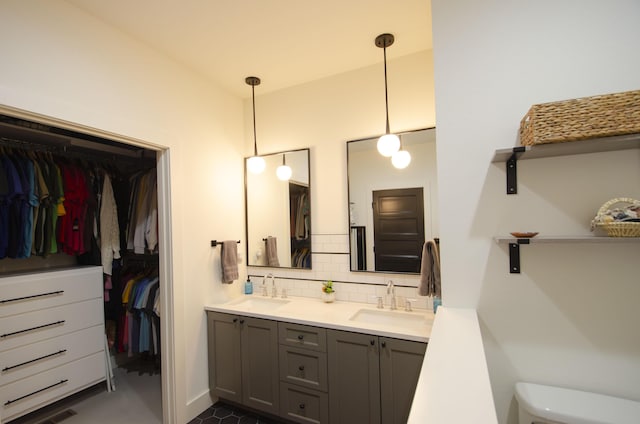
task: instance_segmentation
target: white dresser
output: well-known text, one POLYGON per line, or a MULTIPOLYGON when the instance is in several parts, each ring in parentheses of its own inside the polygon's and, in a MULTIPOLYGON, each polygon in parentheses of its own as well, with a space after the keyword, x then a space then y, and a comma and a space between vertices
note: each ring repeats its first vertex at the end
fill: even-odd
POLYGON ((106 379, 108 354, 105 343, 102 268, 92 266, 15 275, 0 278, 0 422, 5 422, 35 410, 106 379))

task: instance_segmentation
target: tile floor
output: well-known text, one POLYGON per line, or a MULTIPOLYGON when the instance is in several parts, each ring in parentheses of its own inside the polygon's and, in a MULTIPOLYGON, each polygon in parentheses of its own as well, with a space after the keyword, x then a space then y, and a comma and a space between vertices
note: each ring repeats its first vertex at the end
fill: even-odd
POLYGON ((102 383, 54 404, 14 420, 7 424, 51 424, 59 422, 63 424, 106 424, 123 423, 162 424, 161 382, 160 373, 131 367, 127 368, 118 367, 114 369, 116 391, 106 392, 106 383, 102 383))
POLYGON ((206 410, 197 417, 188 423, 190 424, 280 424, 283 422, 263 417, 222 402, 218 402, 206 410))

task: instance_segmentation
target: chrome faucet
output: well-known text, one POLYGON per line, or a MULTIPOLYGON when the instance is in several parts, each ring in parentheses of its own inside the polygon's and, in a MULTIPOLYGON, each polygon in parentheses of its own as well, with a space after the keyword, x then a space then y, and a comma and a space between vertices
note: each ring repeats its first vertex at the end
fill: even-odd
MULTIPOLYGON (((266 283, 269 278, 272 280, 273 292, 274 294, 275 292, 275 278, 273 274, 272 273, 268 273, 263 279, 262 288, 262 296, 268 296, 268 290, 266 284, 266 283)), ((276 295, 272 296, 275 297, 275 296, 276 295)))
POLYGON ((390 302, 390 309, 392 310, 396 310, 397 308, 395 291, 395 287, 393 281, 389 279, 387 286, 387 295, 391 295, 390 302))
POLYGON ((268 276, 270 276, 272 284, 271 295, 272 299, 273 298, 277 297, 277 289, 275 280, 275 276, 271 273, 269 273, 268 276))

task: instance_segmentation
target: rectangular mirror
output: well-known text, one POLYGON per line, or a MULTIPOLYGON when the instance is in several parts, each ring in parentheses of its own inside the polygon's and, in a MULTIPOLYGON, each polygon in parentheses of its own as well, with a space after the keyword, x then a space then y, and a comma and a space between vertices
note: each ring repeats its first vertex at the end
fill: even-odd
POLYGON ((261 266, 311 269, 311 216, 309 163, 310 159, 310 152, 308 148, 291 151, 280 152, 262 156, 266 164, 265 170, 258 174, 250 173, 247 168, 247 159, 245 159, 245 185, 247 266, 261 266), (284 163, 291 168, 291 177, 287 180, 280 180, 275 171, 284 163))
POLYGON ((411 154, 411 161, 405 169, 396 169, 390 159, 377 152, 377 137, 347 142, 348 194, 349 200, 350 255, 351 271, 419 273, 422 250, 425 241, 438 238, 437 176, 435 134, 435 127, 398 134, 403 148, 411 154))

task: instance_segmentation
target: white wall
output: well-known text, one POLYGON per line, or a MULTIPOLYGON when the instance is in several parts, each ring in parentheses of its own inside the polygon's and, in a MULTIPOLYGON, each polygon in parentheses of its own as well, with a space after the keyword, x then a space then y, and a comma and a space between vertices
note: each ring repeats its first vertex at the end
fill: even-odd
MULTIPOLYGON (((241 101, 141 44, 64 2, 5 0, 0 6, 0 103, 44 115, 140 139, 170 149, 171 220, 173 243, 172 253, 176 337, 177 401, 177 422, 187 422, 190 417, 189 405, 194 401, 208 400, 205 305, 240 290, 240 284, 224 287, 220 284, 219 249, 210 247, 210 240, 244 239, 243 208, 243 105, 241 101)), ((203 411, 197 404, 194 413, 203 411)))
POLYGON ((639 150, 519 162, 519 195, 505 196, 504 165, 490 164, 495 149, 517 145, 518 122, 532 104, 640 88, 640 61, 636 40, 640 40, 640 4, 636 0, 515 2, 507 0, 489 2, 433 0, 434 50, 442 249, 443 301, 448 306, 478 308, 500 423, 516 423, 516 405, 513 399, 513 384, 520 380, 577 388, 640 400, 640 341, 637 325, 640 321, 637 246, 575 245, 535 245, 522 247, 522 275, 509 275, 507 247, 494 244, 492 236, 513 231, 538 231, 542 234, 589 234, 589 222, 603 202, 616 196, 640 197, 639 150))

